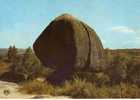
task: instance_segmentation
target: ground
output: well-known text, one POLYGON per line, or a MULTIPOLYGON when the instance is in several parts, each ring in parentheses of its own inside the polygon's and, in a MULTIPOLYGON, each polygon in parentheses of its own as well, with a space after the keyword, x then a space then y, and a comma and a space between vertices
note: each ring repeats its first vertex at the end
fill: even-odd
POLYGON ((20 98, 24 99, 39 98, 67 98, 62 96, 54 97, 47 95, 32 95, 24 94, 19 92, 18 89, 18 88, 21 86, 15 83, 9 82, 0 81, 0 98, 20 98))

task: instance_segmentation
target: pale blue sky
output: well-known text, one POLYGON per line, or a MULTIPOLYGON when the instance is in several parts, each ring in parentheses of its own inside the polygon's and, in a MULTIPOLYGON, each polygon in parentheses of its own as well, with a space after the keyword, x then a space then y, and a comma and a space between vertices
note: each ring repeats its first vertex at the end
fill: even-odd
POLYGON ((90 26, 96 31, 102 42, 104 46, 104 48, 140 48, 140 0, 0 0, 0 48, 6 48, 14 44, 19 48, 27 48, 28 46, 32 46, 32 45, 35 40, 48 24, 57 16, 64 13, 69 13, 88 24, 90 26))

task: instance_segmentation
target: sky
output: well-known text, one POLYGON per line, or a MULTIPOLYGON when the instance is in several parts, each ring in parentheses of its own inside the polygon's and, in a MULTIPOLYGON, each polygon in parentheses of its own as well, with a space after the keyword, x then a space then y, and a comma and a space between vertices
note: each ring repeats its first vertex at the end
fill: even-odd
POLYGON ((64 13, 68 13, 72 15, 86 23, 92 28, 96 31, 97 34, 100 38, 105 49, 106 48, 116 49, 131 48, 140 48, 140 0, 0 0, 0 48, 7 48, 11 45, 15 45, 18 48, 26 48, 30 46, 32 47, 33 44, 36 39, 40 34, 54 18, 64 13))

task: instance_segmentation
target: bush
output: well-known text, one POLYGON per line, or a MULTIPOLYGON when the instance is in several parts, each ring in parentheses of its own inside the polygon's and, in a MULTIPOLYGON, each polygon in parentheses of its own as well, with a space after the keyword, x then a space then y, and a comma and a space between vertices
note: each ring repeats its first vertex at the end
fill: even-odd
MULTIPOLYGON (((25 53, 22 54, 24 55, 19 55, 15 54, 13 55, 17 55, 13 57, 11 53, 10 51, 9 57, 10 56, 9 60, 12 56, 13 61, 12 59, 11 62, 11 63, 9 71, 11 73, 19 75, 23 75, 26 77, 23 79, 27 80, 31 80, 32 78, 32 80, 38 77, 42 77, 46 76, 46 74, 48 71, 41 63, 34 54, 31 48, 30 47, 26 49, 25 53)), ((23 81, 25 80, 20 80, 23 81)))
POLYGON ((121 83, 120 85, 121 95, 122 98, 139 98, 140 96, 140 88, 139 88, 135 85, 130 84, 132 85, 128 84, 121 83))
POLYGON ((84 80, 83 80, 76 78, 77 79, 73 79, 75 80, 70 82, 65 82, 64 86, 60 87, 57 91, 57 95, 65 95, 70 96, 74 98, 139 98, 140 96, 140 88, 139 88, 135 85, 122 83, 119 85, 115 85, 111 87, 104 85, 100 86, 102 87, 97 87, 94 83, 88 82, 87 82, 84 80))
POLYGON ((95 77, 94 78, 95 82, 97 85, 98 86, 107 85, 110 81, 110 80, 109 76, 103 73, 104 72, 98 72, 100 73, 95 73, 95 77))
POLYGON ((18 90, 20 91, 27 94, 41 94, 54 95, 55 91, 53 90, 55 90, 53 86, 49 84, 45 83, 35 80, 31 81, 28 81, 24 83, 22 83, 22 85, 20 89, 18 90))
POLYGON ((129 81, 134 84, 138 84, 136 85, 140 86, 140 61, 137 57, 137 60, 136 58, 131 61, 133 62, 130 62, 128 69, 128 81, 129 81))
POLYGON ((84 98, 82 97, 87 98, 92 98, 92 92, 96 89, 94 84, 87 82, 84 80, 78 79, 80 78, 76 78, 72 81, 66 81, 62 87, 59 87, 58 91, 57 89, 57 94, 59 95, 63 95, 70 96, 76 98, 84 98))
POLYGON ((135 85, 130 84, 122 83, 119 85, 109 86, 103 85, 99 87, 97 87, 94 83, 88 82, 79 78, 75 78, 75 79, 70 81, 66 81, 65 83, 60 86, 53 86, 49 84, 41 82, 34 80, 35 81, 30 81, 23 83, 21 89, 20 87, 20 91, 25 92, 23 93, 34 94, 44 94, 51 95, 56 96, 54 95, 64 96, 68 96, 74 98, 140 98, 140 88, 135 85))
POLYGON ((96 85, 94 83, 88 82, 84 80, 82 80, 79 78, 75 78, 74 81, 68 82, 67 80, 64 85, 65 86, 60 87, 60 88, 57 92, 58 95, 64 95, 71 96, 73 98, 105 98, 109 97, 109 95, 108 88, 106 87, 101 87, 103 88, 96 87, 96 85))
MULTIPOLYGON (((119 84, 121 85, 116 85, 111 87, 107 87, 109 95, 108 99, 109 98, 139 98, 140 96, 140 88, 139 88, 135 85, 123 83, 119 84)), ((103 90, 103 88, 99 88, 102 90, 103 90)))

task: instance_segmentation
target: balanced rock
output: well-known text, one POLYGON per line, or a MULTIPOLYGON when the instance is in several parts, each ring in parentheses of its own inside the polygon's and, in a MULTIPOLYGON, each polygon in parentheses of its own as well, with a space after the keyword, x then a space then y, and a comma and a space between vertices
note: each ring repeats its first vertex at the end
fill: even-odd
POLYGON ((91 71, 96 69, 96 68, 100 67, 103 57, 103 47, 101 42, 95 31, 86 24, 83 22, 68 14, 64 14, 60 16, 59 16, 51 22, 48 26, 41 34, 37 39, 34 44, 33 46, 35 53, 42 63, 47 67, 53 68, 57 70, 56 71, 53 76, 52 74, 51 80, 55 81, 57 80, 58 82, 68 78, 68 76, 77 70, 85 70, 83 71, 89 70, 91 71))

